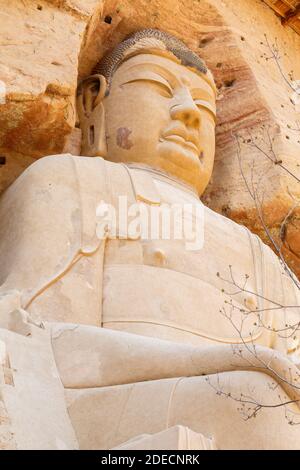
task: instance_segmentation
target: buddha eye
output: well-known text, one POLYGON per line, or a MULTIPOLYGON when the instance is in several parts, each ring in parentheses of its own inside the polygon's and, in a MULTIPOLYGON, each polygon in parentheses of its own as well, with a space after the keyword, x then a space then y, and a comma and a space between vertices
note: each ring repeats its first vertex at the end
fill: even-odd
POLYGON ((208 117, 209 116, 213 121, 215 125, 216 120, 216 116, 215 112, 213 108, 210 104, 205 102, 201 100, 194 100, 195 105, 199 108, 198 109, 205 113, 208 117))
POLYGON ((156 80, 152 78, 143 78, 145 79, 139 78, 141 79, 137 79, 129 81, 123 84, 124 85, 135 83, 143 83, 156 90, 160 95, 165 97, 167 98, 171 98, 173 97, 173 93, 171 88, 168 84, 163 82, 159 80, 156 80))
POLYGON ((173 96, 173 94, 171 88, 167 85, 162 82, 154 80, 146 80, 155 87, 156 87, 160 94, 165 97, 170 98, 174 97, 173 96))

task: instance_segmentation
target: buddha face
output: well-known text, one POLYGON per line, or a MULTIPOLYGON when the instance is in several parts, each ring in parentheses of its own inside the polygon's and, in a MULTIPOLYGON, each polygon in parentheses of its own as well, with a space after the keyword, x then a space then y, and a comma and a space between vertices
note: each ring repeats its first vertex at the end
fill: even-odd
POLYGON ((167 57, 146 53, 142 53, 127 60, 114 73, 109 96, 104 99, 107 143, 107 159, 116 162, 135 162, 161 170, 194 187, 201 194, 207 185, 212 171, 215 148, 215 94, 213 89, 204 78, 181 64, 167 57))

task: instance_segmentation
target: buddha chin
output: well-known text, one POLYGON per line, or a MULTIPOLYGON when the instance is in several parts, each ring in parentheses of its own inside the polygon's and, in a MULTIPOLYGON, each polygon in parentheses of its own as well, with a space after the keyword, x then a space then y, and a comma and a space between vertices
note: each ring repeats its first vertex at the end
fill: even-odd
POLYGON ((199 172, 201 172, 201 163, 199 157, 200 152, 192 148, 192 144, 183 140, 178 136, 172 136, 172 140, 161 139, 158 146, 158 153, 159 155, 165 163, 165 165, 170 172, 170 166, 173 166, 177 168, 181 168, 181 171, 185 171, 191 174, 195 174, 199 175, 199 172), (183 142, 179 141, 180 138, 183 142))

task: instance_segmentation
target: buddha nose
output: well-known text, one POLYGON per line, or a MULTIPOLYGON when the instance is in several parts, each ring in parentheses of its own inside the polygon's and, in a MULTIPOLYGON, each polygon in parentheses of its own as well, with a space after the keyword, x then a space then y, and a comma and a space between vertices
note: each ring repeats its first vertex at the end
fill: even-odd
POLYGON ((191 95, 188 90, 184 92, 181 92, 178 98, 178 103, 172 106, 170 113, 173 120, 179 120, 183 122, 187 126, 196 129, 200 127, 201 120, 201 116, 200 112, 191 95))

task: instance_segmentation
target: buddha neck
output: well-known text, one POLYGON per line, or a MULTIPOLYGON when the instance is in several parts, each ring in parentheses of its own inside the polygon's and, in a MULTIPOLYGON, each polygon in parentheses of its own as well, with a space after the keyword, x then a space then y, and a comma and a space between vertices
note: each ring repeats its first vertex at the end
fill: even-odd
POLYGON ((199 196, 197 192, 194 187, 186 183, 172 175, 172 176, 166 172, 157 169, 144 164, 136 163, 126 163, 125 166, 135 169, 154 174, 158 178, 166 183, 178 186, 182 190, 191 193, 199 201, 199 196))

